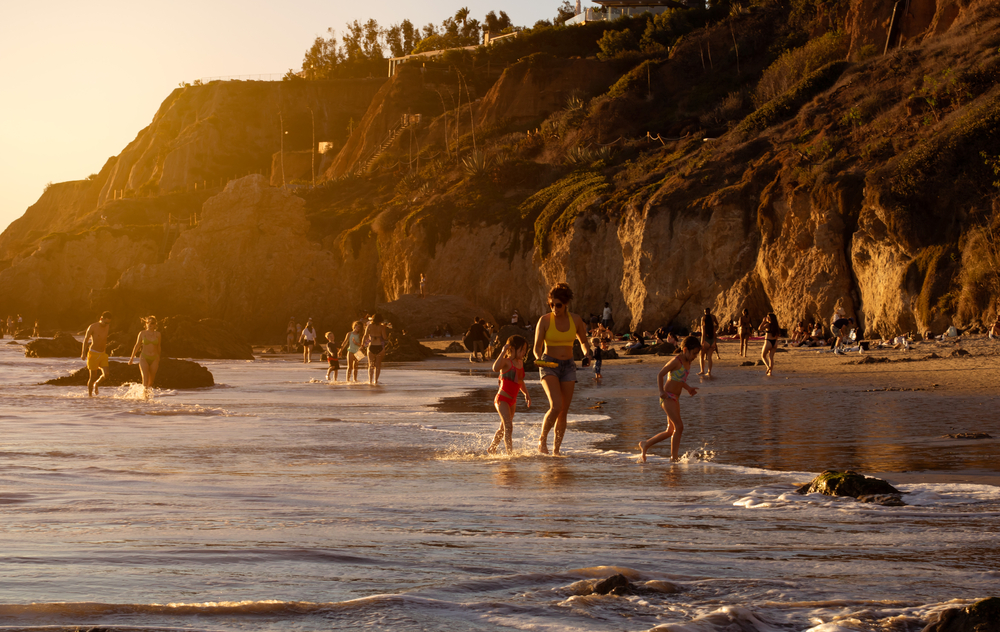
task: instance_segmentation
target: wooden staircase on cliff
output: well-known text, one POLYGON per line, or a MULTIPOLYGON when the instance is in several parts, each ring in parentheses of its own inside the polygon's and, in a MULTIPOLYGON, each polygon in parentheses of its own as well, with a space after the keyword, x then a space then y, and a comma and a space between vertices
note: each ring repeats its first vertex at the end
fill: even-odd
POLYGON ((389 148, 400 134, 414 123, 418 121, 419 117, 403 115, 394 127, 390 129, 382 143, 378 146, 366 157, 360 161, 360 165, 356 170, 356 174, 362 174, 367 172, 378 158, 389 148))

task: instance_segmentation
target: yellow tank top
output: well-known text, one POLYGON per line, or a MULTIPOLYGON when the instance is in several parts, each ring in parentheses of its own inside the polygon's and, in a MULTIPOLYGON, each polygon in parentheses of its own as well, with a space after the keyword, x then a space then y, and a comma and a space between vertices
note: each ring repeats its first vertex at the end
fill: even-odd
POLYGON ((568 331, 562 331, 558 330, 555 324, 555 316, 551 314, 547 329, 546 329, 544 341, 549 346, 573 346, 573 342, 576 338, 576 331, 575 320, 571 314, 568 314, 570 321, 570 325, 568 331))

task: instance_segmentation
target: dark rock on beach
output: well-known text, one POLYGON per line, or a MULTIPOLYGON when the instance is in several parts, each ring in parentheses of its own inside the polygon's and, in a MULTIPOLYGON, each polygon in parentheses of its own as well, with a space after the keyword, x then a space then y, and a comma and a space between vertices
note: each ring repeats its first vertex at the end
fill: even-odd
POLYGON ((808 484, 804 485, 796 491, 801 494, 818 493, 833 496, 846 496, 853 497, 862 502, 872 502, 885 505, 905 505, 900 498, 902 493, 887 482, 881 479, 866 476, 850 470, 843 471, 826 470, 820 474, 808 484), (895 500, 890 501, 886 496, 894 496, 895 500))
POLYGON ((456 341, 451 343, 444 349, 443 353, 468 353, 468 351, 462 343, 456 341))
POLYGON ((922 632, 1000 632, 1000 598, 992 597, 977 602, 964 608, 949 608, 933 615, 922 632))
POLYGON ((423 345, 414 337, 404 334, 399 334, 391 332, 389 336, 389 344, 384 359, 385 361, 396 362, 408 362, 421 361, 436 355, 435 351, 423 345))
POLYGON ((51 339, 40 338, 28 342, 25 346, 25 356, 33 358, 60 357, 80 357, 82 349, 81 342, 68 333, 60 332, 51 339))
POLYGON ((634 587, 624 575, 620 574, 616 574, 605 579, 594 585, 592 594, 598 594, 602 595, 613 594, 618 595, 634 593, 634 587))
POLYGON ((989 434, 984 432, 965 432, 961 433, 957 433, 944 435, 944 438, 959 439, 970 439, 974 440, 979 439, 990 439, 993 437, 989 434))
MULTIPOLYGON (((214 386, 214 377, 208 369, 192 361, 162 358, 153 386, 157 388, 176 389, 190 389, 214 386)), ((119 386, 129 383, 142 383, 140 370, 137 364, 128 365, 127 363, 111 361, 107 370, 107 377, 101 382, 100 387, 119 386)), ((67 386, 86 386, 89 378, 89 371, 84 367, 69 375, 45 381, 46 385, 67 386)))
POLYGON ((253 360, 252 346, 234 332, 234 327, 222 320, 207 318, 198 320, 184 316, 165 317, 159 329, 162 333, 163 354, 173 357, 208 359, 230 359, 253 360))

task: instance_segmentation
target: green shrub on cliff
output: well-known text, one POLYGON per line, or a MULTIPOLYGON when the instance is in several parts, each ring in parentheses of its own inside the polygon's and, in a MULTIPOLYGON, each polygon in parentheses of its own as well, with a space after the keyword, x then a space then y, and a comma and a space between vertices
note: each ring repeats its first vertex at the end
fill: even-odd
POLYGON ((843 31, 833 31, 810 41, 801 47, 785 52, 764 71, 753 93, 752 98, 755 107, 760 108, 776 97, 786 92, 806 76, 829 63, 844 59, 848 51, 850 39, 843 31))
POLYGON ((830 63, 809 74, 790 90, 768 102, 744 119, 735 129, 740 133, 750 133, 764 130, 793 115, 805 104, 817 95, 829 88, 835 83, 850 64, 844 61, 830 63))
POLYGON ((571 227, 577 216, 592 204, 604 193, 611 188, 603 174, 588 171, 572 173, 533 195, 522 203, 520 209, 522 218, 529 220, 534 219, 535 235, 535 244, 543 258, 549 254, 549 238, 551 233, 564 233, 571 227))

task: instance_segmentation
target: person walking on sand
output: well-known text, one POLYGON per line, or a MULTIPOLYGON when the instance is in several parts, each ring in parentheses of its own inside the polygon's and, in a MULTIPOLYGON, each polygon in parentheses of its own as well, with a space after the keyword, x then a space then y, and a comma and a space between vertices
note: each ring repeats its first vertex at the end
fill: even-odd
POLYGON ((39 320, 36 319, 33 330, 32 335, 33 338, 39 338, 41 337, 40 330, 40 324, 39 320))
POLYGON ((682 390, 687 390, 691 396, 696 396, 698 389, 688 386, 687 381, 691 363, 696 355, 701 353, 703 346, 695 336, 687 336, 681 346, 681 352, 677 355, 660 370, 657 376, 657 383, 660 405, 668 417, 668 426, 666 430, 638 443, 641 452, 639 460, 645 464, 648 448, 669 438, 671 442, 671 461, 678 461, 680 444, 684 428, 680 413, 679 398, 682 390))
POLYGON ((302 330, 299 336, 299 340, 303 346, 303 363, 311 363, 311 356, 314 345, 316 341, 316 331, 313 325, 312 318, 309 318, 306 325, 302 330))
POLYGON ((489 338, 485 324, 480 317, 475 317, 474 323, 471 325, 467 334, 471 349, 469 362, 486 361, 485 355, 486 343, 489 338))
POLYGON ((327 357, 329 366, 326 375, 326 380, 329 381, 331 373, 332 373, 334 377, 333 381, 338 382, 339 362, 339 350, 336 346, 334 333, 330 332, 326 332, 325 337, 327 341, 326 345, 327 351, 327 357))
POLYGON ((531 399, 524 382, 523 360, 528 349, 527 340, 519 335, 511 335, 508 340, 491 369, 499 373, 499 389, 493 401, 500 417, 500 424, 488 449, 488 454, 496 454, 501 440, 505 443, 507 457, 513 456, 513 444, 512 431, 518 393, 523 391, 527 407, 530 408, 531 399))
POLYGON ((372 322, 367 326, 363 338, 368 340, 368 366, 369 384, 373 385, 377 385, 380 377, 382 363, 385 353, 385 347, 388 340, 388 331, 383 322, 381 315, 377 313, 372 316, 372 322))
POLYGON ((159 366, 161 354, 161 333, 157 331, 157 321, 154 315, 142 319, 145 328, 139 333, 128 364, 132 364, 137 354, 139 354, 139 364, 144 390, 144 396, 148 399, 159 366))
POLYGON ((538 443, 538 452, 548 454, 547 439, 550 430, 554 429, 553 455, 559 455, 562 441, 566 430, 568 410, 573 398, 576 381, 576 365, 573 359, 573 342, 578 339, 585 352, 584 367, 588 366, 594 354, 586 335, 586 327, 581 317, 569 311, 569 304, 573 297, 572 289, 566 283, 559 283, 551 288, 548 295, 548 304, 552 312, 541 315, 536 326, 533 352, 540 370, 540 378, 549 402, 549 409, 545 415, 538 443))
POLYGON ((738 333, 740 340, 740 354, 743 358, 747 356, 749 341, 753 327, 753 323, 749 315, 749 310, 744 308, 740 316, 738 323, 738 333))
POLYGON ((704 311, 704 315, 701 320, 701 341, 702 349, 699 355, 699 370, 698 375, 703 375, 710 378, 713 364, 712 354, 717 348, 717 341, 716 334, 718 327, 718 322, 715 316, 711 313, 710 308, 706 307, 704 311))
POLYGON ((426 279, 425 275, 421 272, 419 283, 419 292, 420 298, 426 298, 426 279))
POLYGON ((780 335, 780 328, 777 317, 773 312, 769 312, 758 328, 758 331, 763 332, 765 337, 761 354, 761 358, 767 368, 766 375, 771 377, 774 366, 774 359, 777 340, 780 335))
POLYGON ((338 352, 343 353, 346 348, 348 362, 347 373, 344 380, 357 382, 358 378, 358 366, 360 359, 366 355, 361 350, 363 337, 362 321, 354 321, 352 325, 352 329, 345 337, 338 352))
POLYGON ((85 359, 87 368, 89 372, 88 387, 88 397, 99 393, 99 383, 106 377, 109 364, 106 349, 112 316, 109 311, 104 311, 97 322, 92 324, 87 329, 82 345, 81 359, 85 359), (89 339, 91 343, 89 349, 87 345, 89 339))

